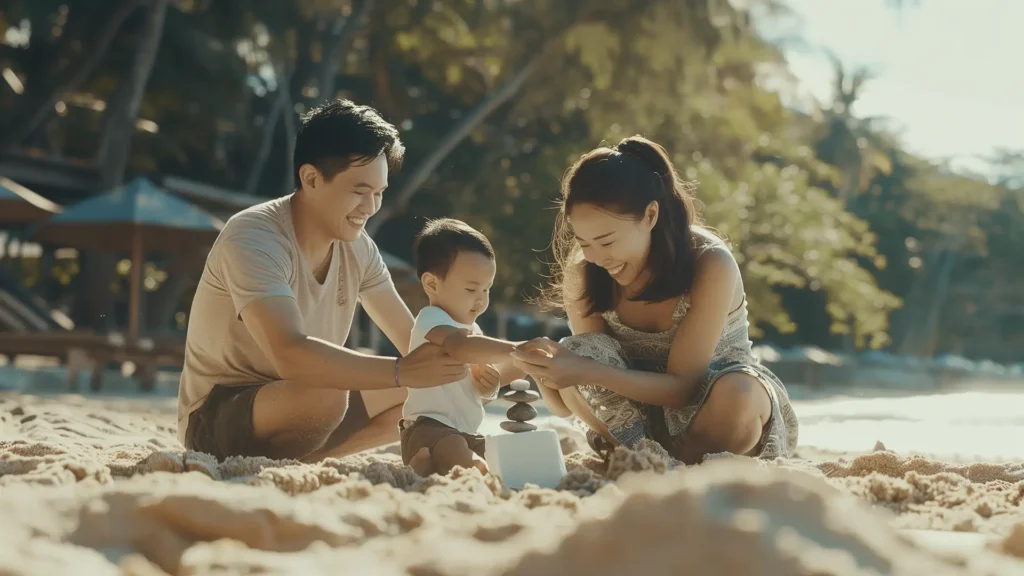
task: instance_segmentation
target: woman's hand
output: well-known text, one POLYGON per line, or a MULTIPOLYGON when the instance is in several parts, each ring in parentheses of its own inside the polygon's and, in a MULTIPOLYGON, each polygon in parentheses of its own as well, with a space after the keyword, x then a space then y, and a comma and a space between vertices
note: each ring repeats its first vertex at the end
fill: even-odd
POLYGON ((512 354, 513 365, 534 377, 538 384, 553 389, 562 389, 585 382, 588 371, 592 366, 592 361, 572 352, 546 337, 541 337, 530 340, 518 346, 512 354))

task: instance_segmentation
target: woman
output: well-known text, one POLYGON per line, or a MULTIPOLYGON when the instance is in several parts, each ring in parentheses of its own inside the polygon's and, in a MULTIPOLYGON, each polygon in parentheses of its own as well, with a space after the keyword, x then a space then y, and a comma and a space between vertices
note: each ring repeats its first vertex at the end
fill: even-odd
POLYGON ((514 355, 516 365, 535 378, 547 404, 560 416, 576 415, 588 430, 588 440, 595 451, 606 452, 614 446, 665 450, 685 464, 699 463, 706 455, 723 452, 766 458, 789 456, 797 443, 798 423, 783 384, 752 355, 745 294, 737 263, 725 243, 698 224, 690 185, 679 180, 664 148, 639 136, 622 140, 613 148, 601 147, 582 156, 566 173, 554 236, 555 260, 553 283, 545 294, 549 303, 566 309, 573 335, 558 343, 539 338, 522 345, 514 355))

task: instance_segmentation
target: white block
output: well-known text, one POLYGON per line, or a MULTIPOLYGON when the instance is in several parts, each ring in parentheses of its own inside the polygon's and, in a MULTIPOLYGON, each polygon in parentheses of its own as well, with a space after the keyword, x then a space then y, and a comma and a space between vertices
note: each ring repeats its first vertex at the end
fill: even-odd
POLYGON ((506 488, 517 490, 524 488, 527 483, 534 484, 540 487, 555 489, 566 473, 566 469, 557 434, 554 430, 536 430, 529 432, 501 434, 486 437, 485 454, 490 473, 499 477, 506 488))

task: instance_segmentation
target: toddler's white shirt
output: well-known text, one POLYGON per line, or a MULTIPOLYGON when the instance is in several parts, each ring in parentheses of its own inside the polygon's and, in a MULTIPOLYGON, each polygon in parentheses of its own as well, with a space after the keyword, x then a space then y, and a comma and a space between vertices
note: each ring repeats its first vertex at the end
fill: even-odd
MULTIPOLYGON (((462 380, 431 388, 408 388, 408 396, 403 408, 403 419, 410 423, 420 416, 431 418, 467 434, 476 434, 484 418, 483 402, 472 382, 472 377, 468 376, 462 380)), ((427 342, 426 335, 436 326, 449 326, 469 330, 471 334, 480 335, 482 331, 476 323, 471 326, 457 322, 447 313, 437 306, 426 306, 418 313, 410 336, 410 352, 427 342)))

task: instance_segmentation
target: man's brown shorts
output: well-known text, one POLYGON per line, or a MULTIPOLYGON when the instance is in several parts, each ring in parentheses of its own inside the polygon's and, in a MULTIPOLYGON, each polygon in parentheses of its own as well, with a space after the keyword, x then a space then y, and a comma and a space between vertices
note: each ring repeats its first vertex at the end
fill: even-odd
MULTIPOLYGON (((235 386, 215 386, 203 404, 190 414, 185 436, 185 445, 188 449, 213 455, 219 460, 232 456, 265 456, 269 451, 267 446, 255 436, 253 424, 253 406, 258 390, 264 384, 235 386)), ((353 390, 349 395, 348 407, 342 422, 331 434, 323 448, 329 449, 342 444, 356 432, 364 428, 370 421, 361 393, 353 390)), ((296 455, 300 458, 305 455, 296 455)))
POLYGON ((485 443, 485 436, 465 433, 431 418, 421 416, 411 423, 401 420, 400 425, 401 434, 400 439, 403 463, 408 464, 411 458, 421 449, 425 447, 432 450, 435 444, 443 438, 455 434, 465 438, 469 448, 481 457, 484 457, 485 443))

